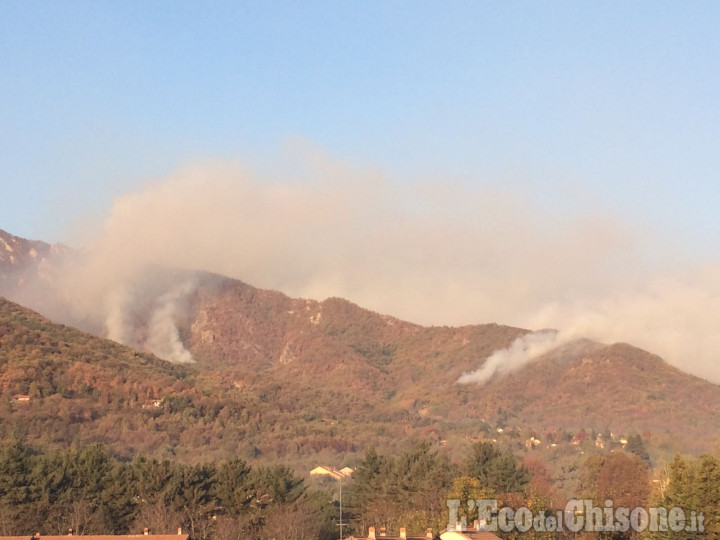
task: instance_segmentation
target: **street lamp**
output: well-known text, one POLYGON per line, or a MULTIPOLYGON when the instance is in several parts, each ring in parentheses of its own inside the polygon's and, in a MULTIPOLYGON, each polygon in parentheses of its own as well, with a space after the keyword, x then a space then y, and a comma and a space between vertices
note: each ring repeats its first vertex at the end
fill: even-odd
POLYGON ((343 525, 344 527, 342 520, 342 476, 340 476, 339 479, 339 485, 340 489, 339 498, 339 520, 340 536, 340 540, 343 540, 343 525))

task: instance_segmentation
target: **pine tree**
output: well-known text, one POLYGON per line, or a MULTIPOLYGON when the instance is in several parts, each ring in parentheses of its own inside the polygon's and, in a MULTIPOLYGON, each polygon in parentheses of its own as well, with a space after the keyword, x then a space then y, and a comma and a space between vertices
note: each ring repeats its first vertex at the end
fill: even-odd
POLYGON ((31 501, 31 493, 29 485, 30 479, 30 459, 26 450, 20 442, 16 440, 3 447, 0 451, 0 506, 3 510, 0 514, 0 530, 3 535, 19 534, 24 531, 18 531, 18 524, 23 513, 27 511, 26 505, 31 501))
POLYGON ((245 461, 239 458, 235 458, 220 465, 214 486, 214 494, 218 501, 223 513, 227 515, 236 516, 248 512, 251 503, 255 494, 253 488, 251 476, 252 470, 245 461))
POLYGON ((714 456, 705 454, 700 456, 696 465, 696 469, 694 481, 694 489, 696 492, 697 507, 690 509, 702 512, 705 517, 706 534, 711 537, 720 537, 720 520, 717 513, 720 509, 720 464, 714 456))
POLYGON ((645 447, 642 439, 640 435, 632 435, 628 437, 628 441, 625 450, 630 453, 634 454, 644 461, 650 466, 651 464, 650 456, 645 447))
POLYGON ((479 480, 483 488, 495 493, 501 493, 522 492, 529 481, 529 474, 526 468, 518 464, 516 457, 509 451, 502 451, 494 444, 487 442, 481 442, 473 444, 470 455, 465 464, 466 475, 479 480))

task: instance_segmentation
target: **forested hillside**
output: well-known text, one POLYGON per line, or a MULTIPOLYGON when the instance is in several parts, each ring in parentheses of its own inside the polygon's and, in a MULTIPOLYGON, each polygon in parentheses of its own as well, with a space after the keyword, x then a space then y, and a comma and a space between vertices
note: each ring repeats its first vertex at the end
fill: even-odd
POLYGON ((188 296, 186 315, 177 321, 181 337, 197 362, 180 366, 50 321, 5 299, 0 306, 1 414, 6 420, 0 429, 7 436, 17 432, 23 440, 52 448, 74 443, 104 442, 119 455, 130 456, 139 451, 154 457, 176 456, 189 462, 209 453, 219 458, 238 454, 253 459, 281 459, 309 469, 320 460, 339 466, 353 462, 366 448, 403 449, 413 440, 426 438, 445 445, 456 458, 472 440, 494 439, 524 451, 531 436, 542 443, 532 448, 549 452, 551 443, 568 443, 579 431, 627 435, 641 432, 655 457, 670 457, 676 451, 702 452, 713 447, 720 425, 720 387, 671 367, 657 357, 627 345, 606 346, 585 340, 551 352, 517 371, 494 378, 483 386, 456 384, 460 374, 477 368, 495 350, 503 348, 527 331, 493 324, 462 327, 423 327, 371 312, 339 298, 320 302, 291 298, 219 276, 198 274, 198 287, 188 296), (29 402, 13 398, 18 394, 29 395, 29 402))

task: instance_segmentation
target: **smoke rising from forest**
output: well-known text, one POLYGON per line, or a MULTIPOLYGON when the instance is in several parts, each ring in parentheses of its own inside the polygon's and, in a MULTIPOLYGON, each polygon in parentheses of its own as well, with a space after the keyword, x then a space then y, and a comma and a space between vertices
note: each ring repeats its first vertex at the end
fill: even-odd
MULTIPOLYGON (((381 171, 354 167, 310 150, 296 167, 265 175, 232 163, 207 163, 190 166, 116 199, 93 240, 86 242, 82 266, 62 275, 61 295, 71 301, 76 318, 101 321, 108 336, 128 344, 140 344, 177 361, 190 361, 172 321, 193 285, 179 279, 171 284, 146 272, 148 268, 199 269, 234 277, 256 286, 281 290, 290 295, 320 299, 339 295, 368 308, 422 324, 455 325, 494 322, 532 329, 555 328, 563 336, 586 337, 605 342, 625 341, 658 354, 684 370, 720 382, 716 351, 720 350, 720 337, 713 326, 720 317, 720 265, 689 268, 661 262, 674 259, 647 248, 659 244, 651 233, 601 208, 591 208, 581 196, 574 203, 572 193, 552 195, 553 183, 543 200, 523 190, 523 185, 487 179, 475 186, 450 180, 404 182, 388 178, 381 171), (134 336, 133 318, 147 310, 150 335, 134 336)), ((500 361, 485 365, 521 364, 534 349, 511 350, 500 361)), ((483 366, 481 380, 492 374, 483 366)))

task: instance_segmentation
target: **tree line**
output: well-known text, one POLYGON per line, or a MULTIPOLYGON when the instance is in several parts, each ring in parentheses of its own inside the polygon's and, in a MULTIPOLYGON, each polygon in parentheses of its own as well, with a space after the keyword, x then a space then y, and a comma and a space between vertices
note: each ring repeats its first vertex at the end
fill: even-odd
MULTIPOLYGON (((335 539, 339 536, 339 485, 330 483, 324 488, 311 488, 286 465, 254 466, 239 458, 215 462, 185 464, 139 456, 131 460, 119 460, 100 444, 47 453, 36 452, 15 441, 0 447, 0 535, 65 534, 71 528, 75 534, 137 534, 147 527, 153 533, 175 533, 179 526, 195 540, 280 539, 290 540, 335 539)), ((436 533, 448 526, 447 499, 498 499, 499 506, 526 506, 537 512, 555 513, 564 506, 542 461, 520 462, 511 451, 489 442, 473 443, 462 462, 453 462, 430 441, 422 441, 402 452, 384 455, 370 448, 356 467, 353 478, 343 486, 343 520, 347 534, 363 535, 369 526, 386 527, 390 535, 407 526, 409 534, 422 534, 431 526, 436 533)), ((575 497, 590 498, 599 507, 610 498, 616 507, 678 507, 704 514, 705 533, 688 532, 683 538, 720 536, 720 460, 712 454, 695 458, 677 457, 670 464, 651 470, 646 460, 632 452, 615 451, 588 457, 583 464, 575 497)), ((649 532, 642 535, 629 531, 609 533, 581 533, 578 538, 675 538, 677 533, 649 532)), ((532 531, 525 533, 497 533, 504 538, 564 539, 563 534, 532 531)), ((458 516, 472 525, 478 511, 460 507, 458 516)))
MULTIPOLYGON (((366 531, 369 526, 386 527, 389 533, 397 533, 399 527, 407 527, 411 534, 422 535, 428 526, 439 532, 448 525, 447 499, 497 499, 499 507, 529 507, 535 515, 542 512, 549 516, 563 510, 567 501, 557 489, 545 464, 532 458, 521 464, 511 452, 489 442, 474 443, 463 462, 452 463, 425 441, 398 455, 381 455, 370 449, 357 468, 348 492, 347 516, 357 534, 366 531)), ((670 464, 657 466, 652 470, 641 437, 635 436, 630 447, 589 456, 581 463, 578 481, 570 498, 589 499, 600 509, 610 500, 615 508, 682 508, 690 526, 690 513, 703 516, 703 530, 677 532, 669 531, 626 531, 586 532, 559 531, 495 532, 503 539, 525 538, 555 540, 570 538, 613 540, 633 539, 720 538, 720 457, 704 454, 696 458, 676 456, 670 464)), ((463 506, 458 509, 458 515, 470 525, 479 517, 477 511, 463 506)))
POLYGON ((175 533, 179 527, 196 539, 233 540, 237 538, 284 538, 302 540, 335 536, 334 503, 328 493, 311 489, 286 466, 252 467, 242 459, 237 458, 215 463, 189 465, 139 457, 125 462, 115 459, 101 444, 37 455, 16 441, 0 449, 0 534, 5 535, 28 535, 38 531, 44 534, 66 534, 70 528, 74 534, 140 534, 146 527, 153 533, 175 533))
POLYGON ((347 514, 355 532, 359 534, 366 531, 369 526, 385 527, 390 531, 398 531, 399 527, 406 527, 411 534, 424 534, 428 527, 438 532, 448 525, 447 498, 459 498, 465 500, 471 496, 523 493, 530 482, 530 471, 518 461, 511 451, 502 449, 492 443, 484 442, 474 444, 463 463, 453 463, 429 441, 422 441, 408 450, 395 455, 378 454, 375 450, 370 449, 355 470, 347 495, 347 514), (475 491, 462 490, 469 484, 475 491))

